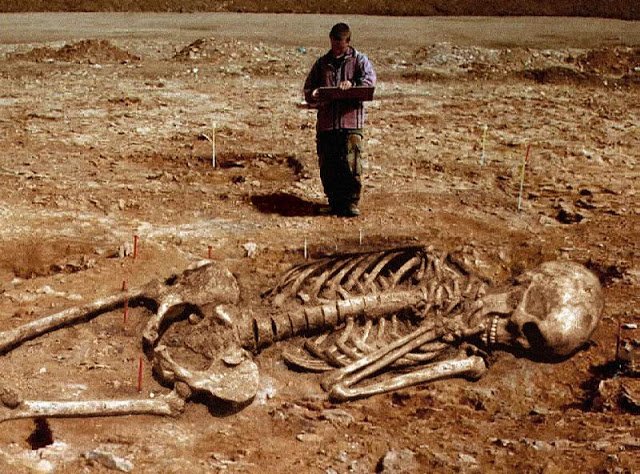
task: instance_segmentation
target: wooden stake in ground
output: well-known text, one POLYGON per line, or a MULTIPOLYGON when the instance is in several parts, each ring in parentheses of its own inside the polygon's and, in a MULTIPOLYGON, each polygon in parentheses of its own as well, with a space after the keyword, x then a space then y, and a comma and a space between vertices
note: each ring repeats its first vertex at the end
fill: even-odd
POLYGON ((133 259, 135 259, 137 258, 138 250, 138 245, 139 237, 138 235, 134 235, 134 239, 133 254, 133 259))
POLYGON ((304 241, 304 246, 303 251, 304 259, 306 260, 308 257, 307 242, 307 238, 305 238, 304 241))
POLYGON ((521 210, 523 190, 524 188, 525 169, 528 161, 531 148, 531 147, 530 143, 527 147, 526 155, 525 156, 522 165, 521 173, 520 188, 518 200, 517 209, 519 211, 521 210))
POLYGON ((143 359, 141 356, 139 359, 138 373, 137 384, 137 389, 139 393, 142 391, 142 387, 143 369, 143 359))
POLYGON ((619 364, 620 357, 621 335, 622 327, 622 323, 620 318, 618 316, 618 322, 617 320, 618 325, 617 330, 616 345, 615 358, 615 362, 619 364))
POLYGON ((480 161, 481 166, 484 166, 485 160, 485 150, 486 138, 488 127, 486 124, 483 127, 483 132, 481 150, 481 163, 480 161))
POLYGON ((217 126, 216 121, 212 122, 212 134, 211 138, 212 150, 212 167, 216 168, 216 130, 217 126))
MULTIPOLYGON (((128 299, 125 299, 124 303, 123 304, 124 309, 123 310, 123 325, 126 325, 128 317, 128 299)), ((125 280, 124 279, 122 286, 122 291, 126 292, 128 289, 127 281, 125 280)))

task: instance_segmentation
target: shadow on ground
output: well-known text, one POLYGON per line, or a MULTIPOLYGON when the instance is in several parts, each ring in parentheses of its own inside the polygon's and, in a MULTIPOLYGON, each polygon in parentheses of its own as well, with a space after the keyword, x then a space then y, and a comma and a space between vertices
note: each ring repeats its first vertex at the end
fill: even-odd
POLYGON ((273 194, 259 195, 251 197, 251 203, 261 212, 267 214, 276 214, 287 217, 296 217, 317 215, 318 211, 322 204, 310 202, 293 195, 285 193, 275 193, 273 194))

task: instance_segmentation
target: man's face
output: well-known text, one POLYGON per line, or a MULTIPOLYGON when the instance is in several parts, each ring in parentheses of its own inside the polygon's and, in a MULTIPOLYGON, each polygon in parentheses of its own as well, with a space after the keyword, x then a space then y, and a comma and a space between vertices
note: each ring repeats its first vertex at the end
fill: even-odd
POLYGON ((347 50, 349 46, 349 41, 347 37, 344 37, 340 39, 334 38, 330 38, 331 42, 331 49, 334 56, 337 57, 342 56, 347 50))

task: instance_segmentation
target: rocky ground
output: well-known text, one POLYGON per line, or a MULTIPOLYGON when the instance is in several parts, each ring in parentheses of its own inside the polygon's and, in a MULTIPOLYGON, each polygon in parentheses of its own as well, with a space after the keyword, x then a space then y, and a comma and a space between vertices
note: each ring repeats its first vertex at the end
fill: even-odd
MULTIPOLYGON (((304 43, 279 16, 247 16, 262 25, 261 39, 171 30, 171 16, 152 30, 123 32, 107 27, 109 14, 91 35, 81 17, 65 16, 67 32, 34 41, 2 39, 0 54, 0 169, 4 189, 0 205, 0 330, 8 330, 54 312, 91 301, 178 272, 207 256, 227 266, 239 281, 241 305, 251 306, 292 265, 331 254, 427 244, 449 252, 463 245, 484 256, 484 275, 498 284, 551 258, 583 262, 600 277, 605 293, 606 311, 588 349, 561 363, 538 363, 503 351, 489 355, 490 372, 477 382, 450 380, 339 405, 328 402, 316 375, 289 371, 281 359, 282 343, 255 356, 262 375, 258 395, 251 405, 229 414, 195 399, 178 419, 152 416, 4 422, 0 431, 0 471, 14 472, 99 472, 111 469, 139 472, 387 472, 638 472, 640 468, 640 389, 635 369, 615 356, 637 357, 640 283, 640 202, 639 196, 640 34, 636 24, 624 24, 633 33, 616 42, 617 24, 584 20, 578 37, 538 27, 536 45, 504 19, 461 20, 445 42, 426 32, 407 43, 391 38, 356 43, 374 62, 379 76, 375 99, 369 106, 362 215, 355 219, 316 216, 323 199, 314 150, 314 112, 301 105, 301 84, 314 59, 325 50, 324 42, 304 43), (508 46, 473 40, 492 35, 511 33, 508 46), (211 136, 216 135, 213 167, 211 136)), ((125 322, 121 308, 27 342, 0 357, 3 384, 29 399, 77 400, 157 397, 170 391, 154 378, 141 344, 141 330, 152 313, 145 307, 130 307, 125 322), (139 365, 143 366, 142 391, 137 390, 139 365)), ((20 38, 22 16, 1 19, 20 38)), ((242 15, 222 18, 242 23, 242 15)), ((333 18, 313 17, 330 25, 333 18)))

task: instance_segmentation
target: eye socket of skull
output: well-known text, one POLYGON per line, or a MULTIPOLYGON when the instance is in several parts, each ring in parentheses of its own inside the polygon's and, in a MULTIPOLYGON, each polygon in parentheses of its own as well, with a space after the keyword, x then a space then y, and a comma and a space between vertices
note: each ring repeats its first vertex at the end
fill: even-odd
POLYGON ((537 285, 533 285, 526 294, 524 307, 526 312, 537 319, 542 321, 547 318, 549 311, 549 307, 555 306, 555 303, 550 302, 551 297, 555 301, 559 299, 557 294, 549 294, 549 288, 544 288, 537 285))
POLYGON ((547 342, 541 331, 539 326, 532 322, 528 322, 523 325, 521 330, 523 335, 527 342, 530 349, 536 351, 543 351, 547 345, 547 342))

